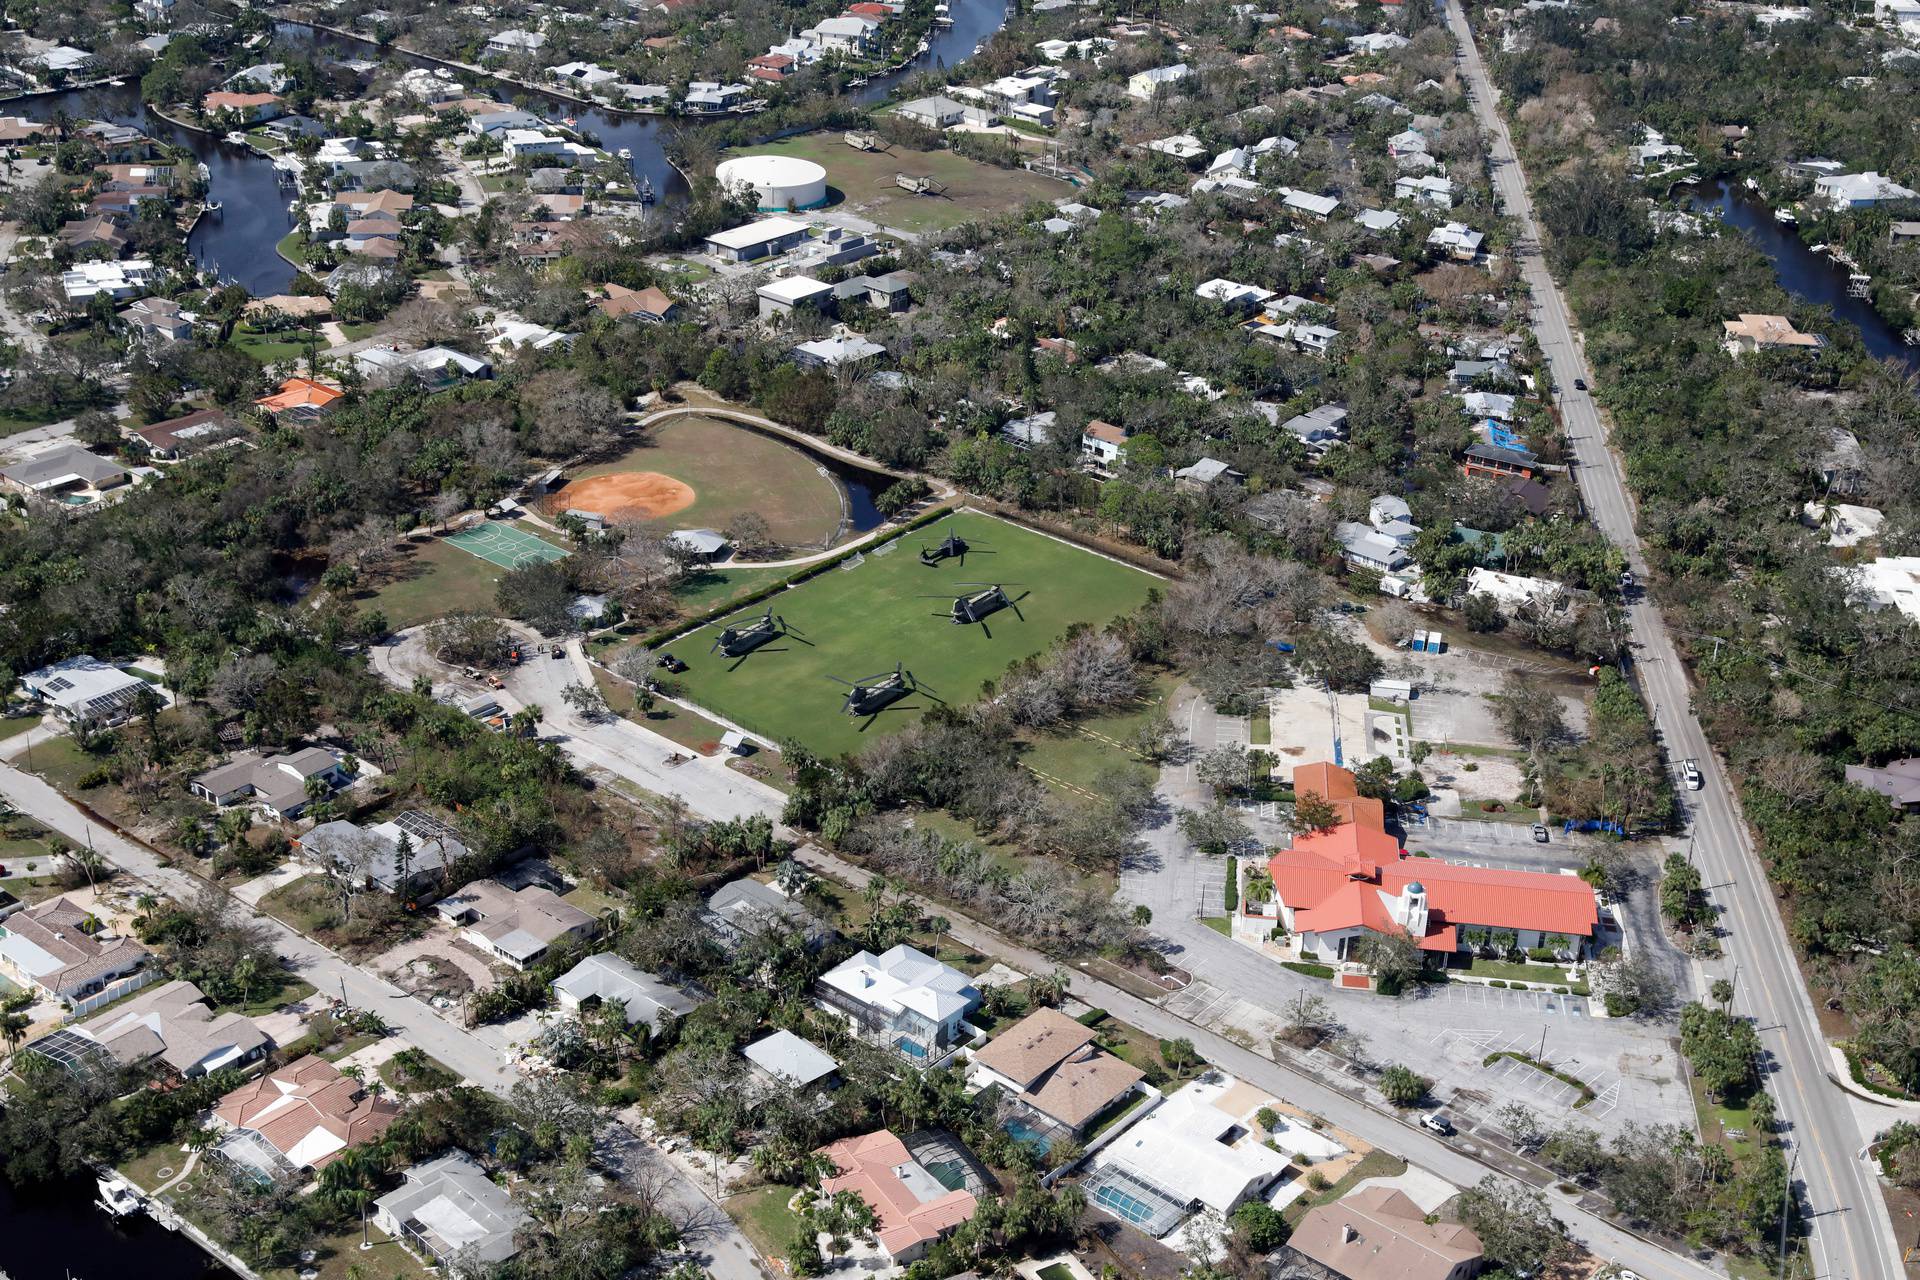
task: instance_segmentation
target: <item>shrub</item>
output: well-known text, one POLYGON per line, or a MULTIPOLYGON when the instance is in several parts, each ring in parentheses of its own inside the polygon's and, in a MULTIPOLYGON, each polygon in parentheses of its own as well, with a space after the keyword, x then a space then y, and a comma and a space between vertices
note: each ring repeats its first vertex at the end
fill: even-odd
POLYGON ((1283 967, 1302 975, 1324 979, 1330 979, 1335 975, 1331 967, 1315 963, 1294 961, 1282 961, 1283 967))
POLYGON ((94 789, 110 783, 113 779, 112 773, 106 766, 98 766, 83 774, 77 781, 77 786, 81 789, 94 789))
POLYGON ((1487 985, 1494 988, 1505 989, 1508 984, 1503 980, 1490 980, 1487 985))

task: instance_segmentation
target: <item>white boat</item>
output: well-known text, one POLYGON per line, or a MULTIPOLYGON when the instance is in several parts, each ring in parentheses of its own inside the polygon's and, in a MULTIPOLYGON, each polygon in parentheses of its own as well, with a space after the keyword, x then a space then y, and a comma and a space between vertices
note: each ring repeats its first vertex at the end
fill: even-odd
POLYGON ((125 81, 121 79, 112 79, 108 81, 109 87, 119 88, 125 86, 125 81))
POLYGON ((231 131, 225 135, 225 141, 230 144, 235 145, 246 145, 248 140, 245 133, 238 131, 231 131))
POLYGON ((1797 217, 1791 209, 1782 208, 1774 211, 1774 217, 1777 222, 1788 225, 1797 224, 1797 217))
POLYGON ((144 1208, 144 1198, 130 1183, 116 1174, 111 1172, 97 1179, 98 1196, 95 1202, 97 1206, 115 1218, 122 1218, 141 1212, 144 1208))
POLYGON ((1759 184, 1756 178, 1749 177, 1745 181, 1745 188, 1753 192, 1759 190, 1759 184))
POLYGON ((624 161, 631 161, 633 157, 632 149, 623 147, 617 151, 618 158, 624 161))

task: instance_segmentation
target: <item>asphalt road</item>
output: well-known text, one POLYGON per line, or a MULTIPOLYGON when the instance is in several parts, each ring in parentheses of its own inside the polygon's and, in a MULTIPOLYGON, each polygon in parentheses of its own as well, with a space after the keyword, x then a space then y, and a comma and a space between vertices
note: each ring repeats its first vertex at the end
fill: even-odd
MULTIPOLYGON (((1863 1139, 1846 1097, 1830 1078, 1831 1058, 1733 790, 1691 708, 1691 690, 1666 623, 1652 602, 1640 595, 1626 608, 1630 638, 1658 730, 1674 759, 1695 758, 1704 776, 1704 788, 1686 795, 1695 836, 1695 853, 1726 932, 1726 957, 1712 976, 1740 974, 1736 1009, 1754 1018, 1774 1067, 1768 1080, 1797 1163, 1797 1177, 1809 1224, 1814 1274, 1858 1280, 1890 1280, 1903 1274, 1898 1243, 1870 1165, 1861 1157, 1863 1139)), ((1573 387, 1575 377, 1593 380, 1563 296, 1540 255, 1538 223, 1509 132, 1494 106, 1493 89, 1463 10, 1449 4, 1447 18, 1461 50, 1460 67, 1489 147, 1495 189, 1523 231, 1515 253, 1535 300, 1532 324, 1552 369, 1581 492, 1597 526, 1626 552, 1633 570, 1644 580, 1647 570, 1620 461, 1608 445, 1605 426, 1591 395, 1573 387)))

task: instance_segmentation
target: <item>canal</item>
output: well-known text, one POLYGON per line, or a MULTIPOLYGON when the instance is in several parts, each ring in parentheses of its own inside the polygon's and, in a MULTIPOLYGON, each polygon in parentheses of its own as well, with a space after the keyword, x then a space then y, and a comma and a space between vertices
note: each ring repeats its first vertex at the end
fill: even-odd
MULTIPOLYGON (((198 261, 258 296, 285 291, 295 271, 275 250, 294 225, 287 208, 292 192, 280 186, 271 161, 216 135, 184 128, 150 113, 140 99, 137 81, 130 80, 120 87, 104 86, 24 99, 10 109, 43 121, 63 112, 71 118, 105 120, 139 129, 159 140, 188 149, 208 168, 212 199, 223 203, 222 215, 203 218, 190 237, 188 248, 198 261)), ((611 152, 628 149, 636 182, 645 178, 668 204, 686 198, 686 183, 665 154, 661 132, 670 124, 666 117, 605 112, 500 81, 493 86, 500 97, 533 96, 544 114, 555 120, 572 119, 611 152)), ((1007 0, 953 0, 953 26, 930 33, 928 53, 900 72, 876 78, 855 95, 860 102, 881 101, 903 77, 922 70, 958 64, 1006 23, 1007 0)), ((275 34, 280 41, 342 58, 390 57, 415 66, 435 65, 428 60, 291 23, 279 23, 275 34)))
POLYGON ((1826 256, 1812 252, 1793 227, 1779 223, 1768 206, 1748 192, 1722 179, 1695 186, 1689 201, 1696 212, 1715 214, 1755 243, 1771 262, 1777 280, 1789 293, 1800 300, 1829 308, 1835 317, 1856 327, 1866 348, 1874 357, 1895 360, 1911 371, 1920 372, 1920 347, 1907 346, 1898 332, 1874 310, 1868 301, 1848 295, 1849 272, 1826 256))
POLYGON ((143 1215, 118 1224, 93 1204, 95 1190, 91 1179, 73 1179, 27 1190, 16 1189, 0 1178, 0 1274, 11 1280, 173 1280, 233 1280, 230 1274, 191 1240, 161 1227, 143 1215))

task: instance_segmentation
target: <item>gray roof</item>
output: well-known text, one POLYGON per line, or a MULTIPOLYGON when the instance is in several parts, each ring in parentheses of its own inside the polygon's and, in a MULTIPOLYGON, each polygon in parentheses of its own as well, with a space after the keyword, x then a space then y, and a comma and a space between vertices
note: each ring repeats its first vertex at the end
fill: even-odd
POLYGON ((799 903, 760 881, 744 877, 722 886, 707 899, 707 910, 722 936, 722 945, 729 945, 753 931, 775 922, 782 922, 806 932, 808 943, 823 942, 833 935, 833 930, 799 903))
POLYGON ((628 1025, 644 1021, 657 1031, 665 1015, 684 1016, 698 1007, 698 1003, 681 991, 638 969, 622 957, 612 953, 600 953, 583 959, 570 970, 552 983, 553 989, 578 1004, 590 999, 623 1003, 628 1025))
POLYGON ((439 1255, 488 1264, 502 1263, 519 1252, 513 1236, 527 1216, 503 1188, 492 1182, 471 1156, 458 1150, 406 1171, 404 1185, 375 1201, 378 1215, 421 1239, 439 1255))
POLYGON ((0 475, 24 488, 36 488, 72 477, 94 486, 124 478, 127 474, 126 470, 114 462, 77 447, 67 447, 46 453, 0 470, 0 475))
POLYGON ((1879 767, 1861 765, 1845 767, 1845 778, 1848 783, 1883 794, 1897 806, 1908 806, 1920 804, 1920 758, 1893 760, 1879 767))
POLYGON ((365 828, 341 819, 319 824, 296 841, 308 859, 358 869, 380 887, 391 891, 397 888, 397 853, 400 834, 408 832, 413 848, 408 877, 412 879, 441 870, 468 853, 467 847, 437 820, 408 811, 397 816, 396 820, 365 828))
POLYGON ((264 755, 250 751, 239 754, 228 763, 207 771, 192 779, 193 784, 216 797, 245 787, 250 795, 280 811, 296 807, 306 799, 305 780, 323 775, 339 765, 338 757, 323 748, 309 747, 291 753, 264 755))
POLYGON ((782 1029, 744 1048, 742 1052, 754 1065, 781 1082, 799 1088, 804 1088, 832 1074, 839 1066, 832 1057, 808 1041, 790 1031, 782 1029))
POLYGON ((216 1014, 206 1003, 202 991, 191 982, 174 981, 143 991, 75 1030, 95 1040, 121 1065, 131 1065, 157 1056, 178 1072, 216 1070, 269 1047, 272 1042, 250 1019, 233 1012, 216 1014))

